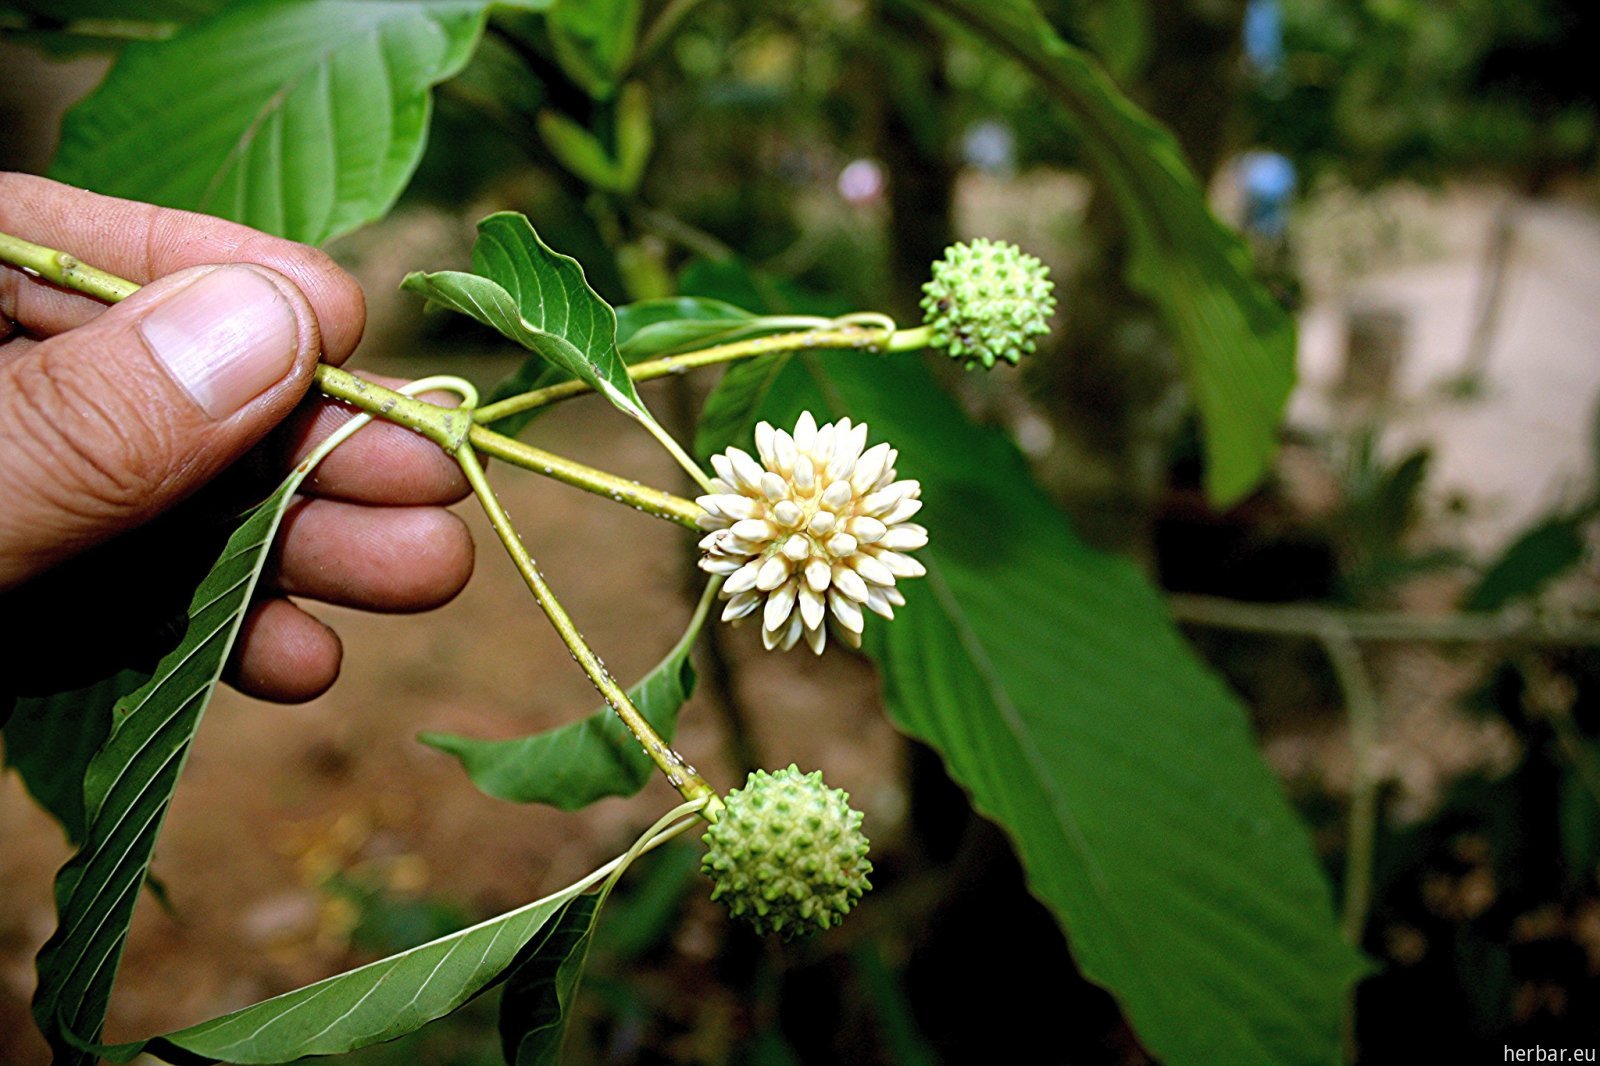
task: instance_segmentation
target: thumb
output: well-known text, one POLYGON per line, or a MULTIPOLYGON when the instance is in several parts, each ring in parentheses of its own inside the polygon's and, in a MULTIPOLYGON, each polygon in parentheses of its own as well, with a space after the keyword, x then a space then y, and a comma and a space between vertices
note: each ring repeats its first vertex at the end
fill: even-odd
POLYGON ((35 345, 0 368, 0 589, 8 588, 94 544, 151 519, 215 476, 287 415, 308 386, 320 345, 315 315, 302 293, 282 275, 258 265, 231 264, 191 268, 156 281, 86 324, 35 345))

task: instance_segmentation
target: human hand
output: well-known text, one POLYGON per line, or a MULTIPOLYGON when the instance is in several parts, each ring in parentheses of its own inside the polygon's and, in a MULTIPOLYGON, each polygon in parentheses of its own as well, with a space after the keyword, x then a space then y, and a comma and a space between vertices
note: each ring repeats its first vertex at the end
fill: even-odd
MULTIPOLYGON (((328 400, 303 400, 317 360, 340 364, 353 352, 364 326, 364 299, 355 281, 318 250, 211 217, 103 197, 33 176, 0 173, 0 230, 76 254, 146 287, 112 307, 0 266, 0 609, 9 620, 7 679, 18 694, 52 690, 121 666, 130 623, 149 637, 133 656, 154 655, 163 628, 186 604, 171 600, 178 576, 199 578, 243 507, 260 498, 351 412, 328 400)), ((241 630, 227 677, 237 688, 262 698, 294 703, 321 694, 337 676, 342 650, 334 631, 291 602, 290 595, 380 611, 427 610, 455 596, 472 570, 472 543, 463 523, 443 508, 467 492, 458 469, 436 446, 397 426, 374 423, 325 459, 284 518, 275 556, 241 630)))

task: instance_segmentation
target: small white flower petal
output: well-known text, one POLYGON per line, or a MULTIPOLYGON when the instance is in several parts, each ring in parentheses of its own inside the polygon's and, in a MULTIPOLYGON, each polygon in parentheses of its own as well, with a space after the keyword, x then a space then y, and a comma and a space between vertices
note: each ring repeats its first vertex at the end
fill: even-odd
POLYGON ((798 453, 793 439, 786 431, 778 430, 775 435, 772 467, 787 477, 792 475, 798 453))
MULTIPOLYGON (((733 466, 727 455, 720 453, 711 455, 710 461, 718 479, 728 487, 728 491, 737 491, 732 487, 738 483, 733 466)), ((713 488, 718 487, 714 481, 713 488)))
POLYGON ((789 561, 780 553, 770 557, 760 564, 754 583, 755 587, 763 591, 775 590, 789 579, 790 573, 789 561))
POLYGON ((769 501, 778 501, 787 499, 789 495, 789 485, 786 479, 773 471, 763 471, 758 480, 759 489, 769 501))
POLYGON ((852 535, 842 532, 834 535, 827 541, 827 549, 833 555, 840 558, 850 556, 858 550, 858 543, 852 535))
POLYGON ((713 494, 709 494, 696 497, 695 502, 705 511, 714 516, 722 515, 722 513, 718 505, 719 496, 713 494))
POLYGON ((819 625, 814 627, 808 627, 805 631, 805 639, 813 653, 820 656, 825 648, 827 631, 825 626, 819 625))
POLYGON ((885 465, 890 449, 885 441, 867 449, 860 457, 850 478, 852 487, 858 495, 864 495, 872 490, 885 469, 885 465))
POLYGON ((778 646, 780 637, 779 633, 772 630, 762 629, 762 639, 764 647, 769 651, 776 650, 778 646))
POLYGON ((888 588, 883 591, 884 598, 891 604, 895 606, 904 606, 906 601, 902 592, 897 588, 888 588))
POLYGON ((716 495, 718 509, 731 520, 735 521, 746 518, 761 517, 761 505, 758 501, 746 496, 734 494, 716 495))
POLYGON ((733 574, 746 565, 741 558, 726 556, 708 556, 702 557, 699 561, 699 568, 714 575, 725 576, 733 574))
POLYGON ((817 428, 814 418, 808 410, 800 415, 793 433, 793 440, 798 451, 803 453, 811 451, 815 443, 817 428))
POLYGON ((801 586, 797 601, 800 615, 804 620, 804 624, 810 628, 820 627, 825 619, 826 611, 826 601, 822 592, 815 589, 809 583, 801 586))
POLYGON ((904 498, 887 513, 879 516, 886 525, 893 526, 898 524, 913 516, 921 510, 923 503, 919 498, 904 498))
POLYGON ((824 559, 814 557, 806 563, 804 574, 808 587, 819 593, 826 591, 831 583, 831 576, 832 566, 824 559))
POLYGON ((725 584, 722 591, 724 596, 731 597, 755 588, 762 565, 761 560, 751 560, 741 564, 736 571, 725 584))
POLYGON ((828 594, 828 603, 833 616, 845 630, 859 634, 864 628, 864 616, 860 604, 842 594, 837 590, 831 590, 828 594))
POLYGON ((728 519, 706 512, 696 517, 696 524, 700 529, 720 531, 726 527, 728 519))
POLYGON ((728 448, 727 453, 741 490, 758 490, 764 470, 753 458, 743 451, 735 448, 728 448))
POLYGON ((729 622, 741 620, 753 612, 761 603, 764 597, 752 590, 735 596, 728 600, 721 615, 722 621, 729 622))
POLYGON ((793 474, 793 482, 795 487, 802 495, 809 496, 815 488, 816 483, 815 468, 811 459, 806 454, 799 454, 796 459, 793 474))
POLYGON ((859 573, 841 563, 833 565, 831 575, 833 588, 856 602, 865 601, 868 594, 868 585, 859 573))
POLYGON ((830 423, 819 428, 817 432, 813 446, 808 450, 819 466, 826 466, 833 456, 835 449, 837 431, 835 425, 830 423))
POLYGON ((766 421, 761 421, 756 425, 754 435, 758 454, 763 463, 770 467, 774 461, 775 453, 775 434, 774 427, 766 421))
POLYGON ((705 552, 719 553, 723 551, 723 547, 729 535, 729 531, 725 528, 718 528, 706 534, 698 543, 699 548, 705 552))
POLYGON ((840 626, 837 630, 838 637, 849 646, 858 649, 861 647, 861 634, 840 626))
POLYGON ((798 583, 794 581, 789 581, 768 593, 763 616, 764 630, 780 632, 788 620, 796 602, 798 583))
POLYGON ((834 530, 838 518, 833 512, 825 510, 819 510, 812 517, 807 527, 809 532, 818 537, 825 537, 834 530))
POLYGON ((898 551, 914 550, 925 546, 928 542, 928 534, 925 527, 912 523, 905 523, 889 528, 884 537, 878 542, 882 547, 898 551))
POLYGON ((849 520, 845 526, 846 531, 856 537, 858 541, 864 544, 876 543, 884 537, 888 528, 883 522, 869 516, 858 516, 849 520))
POLYGON ((923 576, 926 572, 925 567, 919 562, 907 555, 898 552, 887 550, 877 552, 877 559, 897 578, 909 578, 923 576))
POLYGON ((893 620, 894 616, 893 609, 884 589, 875 586, 869 588, 869 593, 864 605, 870 610, 887 619, 893 620))
POLYGON ((791 529, 796 527, 804 517, 804 513, 798 504, 791 500, 783 499, 774 504, 771 511, 771 518, 780 525, 791 529))
POLYGON ((782 650, 787 651, 795 646, 805 629, 800 616, 797 612, 791 618, 787 628, 784 633, 781 643, 782 650))
POLYGON ((795 563, 803 562, 811 554, 811 544, 808 538, 799 534, 789 536, 782 549, 782 554, 795 563))
POLYGON ((729 528, 729 532, 735 537, 745 541, 759 543, 769 540, 776 535, 778 531, 774 525, 765 519, 751 518, 737 521, 729 528))
POLYGON ((865 514, 880 515, 890 511, 904 499, 914 494, 920 487, 917 481, 910 480, 895 481, 886 487, 870 493, 862 500, 860 509, 865 514))
POLYGON ((859 554, 851 559, 856 571, 865 581, 877 586, 888 587, 895 584, 896 574, 881 560, 865 554, 859 554))
POLYGON ((854 494, 849 481, 835 481, 827 487, 822 496, 820 502, 821 506, 829 510, 838 511, 844 508, 853 498, 854 494))

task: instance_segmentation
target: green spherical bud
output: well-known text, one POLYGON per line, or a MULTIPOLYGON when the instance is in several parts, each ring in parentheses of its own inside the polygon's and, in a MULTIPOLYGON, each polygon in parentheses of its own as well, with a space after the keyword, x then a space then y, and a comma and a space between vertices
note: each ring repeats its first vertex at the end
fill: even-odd
POLYGON ((991 369, 999 359, 1016 365, 1023 354, 1035 351, 1034 338, 1049 331, 1047 321, 1056 306, 1048 268, 1013 244, 980 239, 948 247, 943 258, 932 265, 932 279, 924 285, 924 322, 932 334, 930 346, 945 350, 952 358, 965 361, 969 370, 978 365, 991 369))
POLYGON ((702 871, 715 882, 711 898, 723 901, 733 915, 748 920, 759 933, 776 932, 786 939, 838 925, 870 886, 869 844, 860 827, 864 815, 849 806, 847 792, 826 787, 819 771, 803 775, 793 764, 772 774, 760 769, 750 774, 744 787, 728 792, 716 821, 703 835, 708 849, 702 860, 702 871))

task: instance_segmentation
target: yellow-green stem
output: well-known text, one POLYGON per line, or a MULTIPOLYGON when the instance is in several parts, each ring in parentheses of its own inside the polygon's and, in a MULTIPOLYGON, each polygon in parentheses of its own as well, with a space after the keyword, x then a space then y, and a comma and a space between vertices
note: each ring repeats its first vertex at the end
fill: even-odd
MULTIPOLYGON (((838 349, 898 351, 926 347, 930 332, 924 327, 901 331, 845 325, 839 328, 803 330, 738 341, 637 363, 628 368, 629 377, 636 381, 647 381, 717 364, 773 353, 838 349)), ((479 408, 474 417, 479 424, 489 424, 513 415, 545 406, 589 392, 591 387, 581 380, 574 379, 520 394, 479 408)))
POLYGON ((473 426, 470 411, 462 408, 448 408, 400 393, 328 364, 319 364, 314 371, 314 380, 325 394, 348 403, 376 416, 414 430, 453 455, 466 441, 473 426))
POLYGON ((63 287, 112 303, 122 300, 140 288, 137 284, 83 263, 71 254, 32 243, 0 231, 0 262, 6 262, 63 287))
POLYGON ((467 438, 474 448, 486 455, 630 506, 646 514, 673 521, 693 529, 698 529, 697 520, 705 511, 692 501, 585 465, 495 432, 484 426, 472 426, 467 438))
POLYGON ((689 801, 708 798, 702 815, 713 822, 721 804, 715 789, 658 735, 587 643, 548 585, 492 489, 471 445, 462 445, 454 455, 502 543, 536 601, 586 675, 672 785, 689 801))

